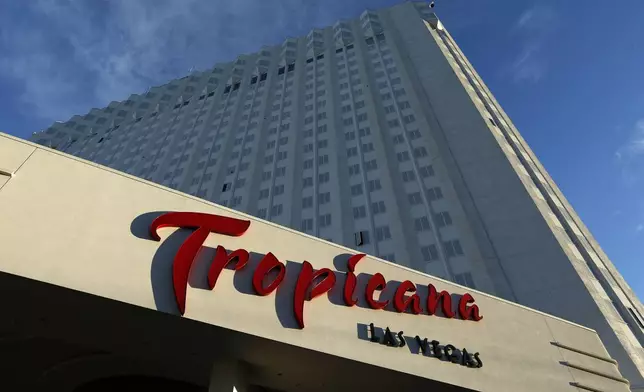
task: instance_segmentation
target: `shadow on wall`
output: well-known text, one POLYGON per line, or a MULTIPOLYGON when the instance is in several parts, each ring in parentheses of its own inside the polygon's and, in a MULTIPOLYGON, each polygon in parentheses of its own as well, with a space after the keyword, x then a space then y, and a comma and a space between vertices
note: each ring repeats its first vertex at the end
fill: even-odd
MULTIPOLYGON (((172 271, 174 258, 180 246, 194 230, 191 229, 177 229, 168 237, 160 242, 151 264, 150 276, 154 299, 157 310, 171 314, 180 315, 173 291, 172 271)), ((282 262, 286 265, 285 277, 274 293, 268 295, 275 295, 275 311, 282 326, 286 328, 300 329, 294 316, 293 303, 295 288, 302 266, 301 262, 287 260, 282 262)), ((214 248, 202 246, 191 267, 188 282, 189 286, 196 289, 209 290, 207 280, 208 272, 216 252, 214 248)), ((346 306, 343 296, 348 260, 353 254, 344 253, 335 257, 333 263, 336 283, 326 295, 329 301, 335 305, 346 306)), ((250 257, 246 266, 234 272, 233 283, 238 292, 248 295, 256 295, 252 285, 253 273, 265 254, 249 252, 250 257)), ((149 228, 154 219, 167 211, 158 211, 143 214, 134 219, 131 225, 131 233, 138 238, 151 241, 149 228)), ((363 308, 370 308, 364 295, 367 284, 372 275, 358 272, 354 298, 358 300, 355 306, 363 308)), ((393 306, 393 299, 396 289, 401 282, 388 280, 385 289, 375 294, 373 299, 389 302, 384 311, 397 312, 393 306)), ((426 302, 429 290, 427 286, 417 285, 417 293, 420 298, 421 307, 426 311, 426 302)), ((270 282, 277 276, 273 270, 263 281, 270 282)), ((461 296, 457 294, 451 294, 452 304, 457 304, 461 296)), ((445 317, 440 308, 434 316, 445 317)), ((226 269, 233 270, 233 263, 228 263, 226 269)), ((217 290, 216 284, 213 291, 217 290)), ((227 249, 228 253, 233 250, 227 249)))

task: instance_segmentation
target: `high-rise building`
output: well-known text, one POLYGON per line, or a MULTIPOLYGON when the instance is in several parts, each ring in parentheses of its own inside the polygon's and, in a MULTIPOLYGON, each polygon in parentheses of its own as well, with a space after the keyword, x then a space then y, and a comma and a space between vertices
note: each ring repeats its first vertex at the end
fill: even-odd
POLYGON ((595 329, 633 387, 644 384, 644 307, 591 235, 427 3, 405 3, 385 10, 364 12, 359 18, 335 23, 332 27, 313 30, 305 37, 287 39, 283 43, 188 76, 90 112, 32 135, 36 142, 289 227, 588 326, 595 329))

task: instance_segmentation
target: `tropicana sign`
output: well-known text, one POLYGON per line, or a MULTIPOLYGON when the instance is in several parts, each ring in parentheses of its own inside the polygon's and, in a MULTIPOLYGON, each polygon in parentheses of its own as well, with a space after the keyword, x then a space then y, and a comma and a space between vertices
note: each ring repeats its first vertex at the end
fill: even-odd
MULTIPOLYGON (((195 229, 181 245, 175 256, 172 269, 174 295, 180 312, 184 315, 185 309, 187 284, 190 269, 200 249, 211 232, 228 236, 242 236, 250 226, 250 221, 210 214, 190 212, 170 212, 157 217, 150 226, 150 234, 154 240, 159 241, 158 229, 165 227, 195 229)), ((304 261, 298 276, 293 295, 293 312, 300 328, 304 328, 304 303, 330 291, 336 285, 336 274, 328 267, 316 271, 308 261, 304 261)), ((407 311, 416 315, 426 312, 430 315, 435 315, 440 303, 442 314, 448 318, 454 318, 456 313, 452 306, 451 294, 446 291, 439 292, 432 284, 428 284, 428 293, 425 309, 421 306, 421 297, 416 293, 416 285, 407 279, 397 287, 393 299, 393 308, 400 313, 407 311)), ((287 267, 270 252, 264 256, 253 273, 252 282, 255 293, 261 296, 269 295, 278 288, 284 279, 287 267)), ((245 268, 249 259, 249 251, 240 248, 229 254, 223 246, 218 246, 213 260, 208 272, 208 287, 213 291, 222 270, 231 264, 235 271, 245 268)), ((383 309, 389 304, 389 300, 381 300, 374 297, 376 291, 384 290, 387 284, 383 275, 377 272, 369 279, 363 295, 369 307, 376 310, 383 309)), ((356 266, 365 254, 356 254, 348 259, 348 269, 343 289, 343 298, 346 306, 354 306, 357 302, 355 295, 357 280, 355 273, 356 266)), ((459 299, 457 309, 460 319, 478 321, 483 319, 472 295, 465 293, 459 299)))

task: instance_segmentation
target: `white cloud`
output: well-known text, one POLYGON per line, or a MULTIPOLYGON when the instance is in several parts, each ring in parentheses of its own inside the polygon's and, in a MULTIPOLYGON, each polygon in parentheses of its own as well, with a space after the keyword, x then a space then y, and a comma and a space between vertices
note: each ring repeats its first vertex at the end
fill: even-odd
POLYGON ((635 229, 635 231, 639 233, 640 232, 644 231, 644 224, 638 224, 635 229))
POLYGON ((113 100, 124 100, 131 94, 144 92, 149 86, 162 84, 172 79, 186 75, 191 68, 206 69, 218 62, 233 60, 234 55, 256 51, 264 44, 279 44, 286 36, 286 31, 305 35, 305 27, 333 23, 332 16, 322 3, 299 0, 282 0, 274 2, 251 0, 115 0, 96 2, 69 0, 32 0, 0 14, 0 76, 19 86, 19 98, 26 114, 52 120, 65 120, 76 114, 83 114, 93 107, 103 107, 113 100), (23 20, 16 17, 19 13, 23 20))
POLYGON ((514 57, 506 68, 515 82, 537 82, 546 74, 549 65, 548 60, 543 50, 548 40, 557 29, 559 17, 553 9, 544 5, 536 4, 522 13, 517 20, 511 30, 511 35, 519 41, 519 47, 514 57))
POLYGON ((616 159, 622 170, 622 178, 627 184, 631 185, 644 179, 644 118, 637 120, 630 134, 628 141, 621 146, 615 153, 616 159))

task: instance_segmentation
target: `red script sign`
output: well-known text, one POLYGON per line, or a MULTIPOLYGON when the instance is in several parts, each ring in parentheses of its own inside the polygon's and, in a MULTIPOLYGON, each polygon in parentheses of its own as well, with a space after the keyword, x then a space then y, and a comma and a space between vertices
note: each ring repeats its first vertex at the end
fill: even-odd
MULTIPOLYGON (((150 227, 150 233, 153 240, 160 241, 158 229, 164 227, 189 228, 196 229, 181 245, 173 261, 173 285, 176 301, 181 315, 185 313, 186 292, 189 272, 198 252, 210 233, 215 233, 230 236, 242 236, 250 226, 250 221, 210 214, 189 212, 170 212, 160 216, 153 221, 150 227)), ((300 328, 304 328, 304 301, 312 299, 330 291, 336 284, 335 272, 326 267, 316 271, 308 261, 304 261, 297 280, 293 296, 293 312, 300 328)), ((252 282, 256 294, 262 296, 269 295, 279 287, 285 277, 286 266, 270 252, 263 257, 253 273, 252 282), (273 277, 271 282, 265 282, 270 273, 273 277)), ((208 273, 208 286, 213 291, 222 270, 231 263, 235 271, 245 268, 249 259, 249 252, 241 248, 229 254, 223 246, 218 246, 208 273)), ((398 285, 393 298, 393 307, 398 313, 408 311, 415 315, 422 313, 421 299, 416 293, 416 287, 412 282, 407 280, 398 285)), ((430 315, 435 315, 440 303, 443 316, 453 318, 457 315, 453 308, 451 295, 446 291, 438 292, 433 285, 429 284, 425 310, 430 315)), ((348 259, 348 270, 343 289, 343 296, 345 304, 350 307, 357 303, 355 295, 357 280, 355 269, 358 263, 365 255, 357 254, 348 259)), ((384 309, 390 302, 374 298, 375 292, 386 289, 387 283, 382 274, 376 273, 369 280, 363 294, 368 305, 374 309, 384 309)), ((465 292, 458 301, 457 312, 461 319, 477 321, 483 319, 473 297, 465 292)))

